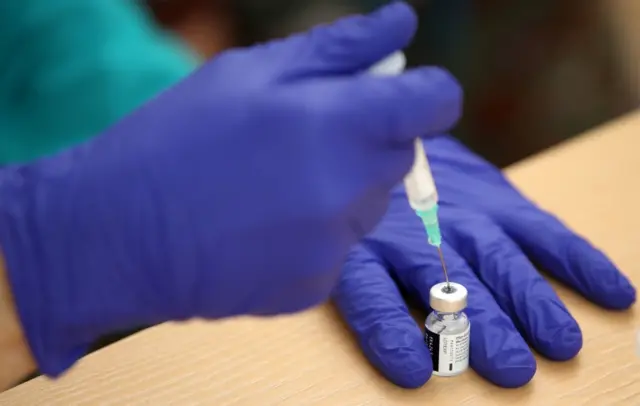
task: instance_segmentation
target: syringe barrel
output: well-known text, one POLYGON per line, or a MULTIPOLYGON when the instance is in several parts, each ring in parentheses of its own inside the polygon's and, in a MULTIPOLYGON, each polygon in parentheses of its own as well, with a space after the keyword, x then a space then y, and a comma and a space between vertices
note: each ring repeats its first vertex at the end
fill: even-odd
POLYGON ((411 169, 404 179, 405 190, 411 207, 417 211, 427 211, 432 209, 438 202, 438 196, 436 187, 426 155, 423 144, 421 139, 417 138, 415 141, 415 156, 413 165, 411 169))
MULTIPOLYGON (((415 156, 413 165, 410 171, 406 176, 404 181, 407 197, 412 208, 417 211, 424 212, 430 211, 437 205, 438 197, 435 185, 430 168, 421 139, 416 137, 415 144, 415 156)), ((370 68, 369 73, 375 75, 397 75, 402 73, 406 64, 406 60, 403 51, 397 51, 379 62, 370 68)))

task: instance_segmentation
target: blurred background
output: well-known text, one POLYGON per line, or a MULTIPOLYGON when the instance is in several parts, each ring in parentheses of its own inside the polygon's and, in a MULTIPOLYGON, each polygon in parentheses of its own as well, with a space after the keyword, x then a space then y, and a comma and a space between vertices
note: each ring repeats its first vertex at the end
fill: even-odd
MULTIPOLYGON (((412 2, 421 17, 420 29, 415 41, 407 53, 410 64, 430 64, 444 66, 462 82, 466 95, 465 116, 454 133, 469 146, 498 166, 503 167, 633 109, 638 103, 640 89, 637 79, 637 63, 640 50, 640 2, 636 0, 564 0, 560 1, 548 0, 424 0, 412 2)), ((204 57, 230 46, 245 45, 287 35, 350 13, 367 12, 389 1, 382 0, 148 0, 145 4, 161 24, 184 38, 204 57)))

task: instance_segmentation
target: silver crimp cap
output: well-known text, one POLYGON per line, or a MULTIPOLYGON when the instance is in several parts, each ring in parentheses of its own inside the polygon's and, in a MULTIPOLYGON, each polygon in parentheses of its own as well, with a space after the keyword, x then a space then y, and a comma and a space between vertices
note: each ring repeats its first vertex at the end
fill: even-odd
POLYGON ((454 313, 462 311, 466 308, 467 304, 468 291, 463 285, 453 282, 446 283, 446 281, 433 286, 430 291, 430 298, 429 300, 431 308, 435 311, 443 313, 454 313))

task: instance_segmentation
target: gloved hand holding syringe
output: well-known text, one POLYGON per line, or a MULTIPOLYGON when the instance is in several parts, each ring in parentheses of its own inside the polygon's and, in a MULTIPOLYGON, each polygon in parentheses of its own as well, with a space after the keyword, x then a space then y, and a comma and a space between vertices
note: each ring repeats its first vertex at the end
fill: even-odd
MULTIPOLYGON (((417 137, 415 141, 415 157, 413 165, 410 171, 404 178, 405 189, 409 203, 424 224, 428 238, 428 243, 437 248, 447 286, 447 290, 451 291, 448 274, 441 247, 442 241, 438 218, 438 196, 435 184, 421 139, 417 137)), ((376 75, 398 75, 405 69, 406 59, 402 51, 397 51, 373 66, 369 72, 376 75)))

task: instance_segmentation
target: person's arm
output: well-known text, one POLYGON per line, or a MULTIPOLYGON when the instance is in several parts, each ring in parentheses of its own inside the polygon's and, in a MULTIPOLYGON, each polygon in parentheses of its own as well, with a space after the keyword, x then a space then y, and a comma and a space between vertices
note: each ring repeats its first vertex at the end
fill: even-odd
POLYGON ((0 392, 10 387, 29 374, 36 369, 35 362, 30 352, 19 321, 10 289, 4 262, 1 252, 0 253, 0 392))
POLYGON ((0 98, 0 163, 30 160, 85 140, 103 130, 188 74, 198 65, 198 61, 183 44, 155 25, 151 17, 135 2, 127 0, 96 1, 74 0, 24 0, 3 2, 0 7, 0 98))
MULTIPOLYGON (((191 72, 198 62, 182 44, 170 38, 154 25, 134 3, 128 1, 88 2, 81 0, 62 0, 55 2, 40 0, 26 0, 19 2, 2 2, 0 9, 0 84, 0 164, 17 160, 25 160, 49 153, 95 134, 122 116, 191 72)), ((0 391, 16 383, 37 368, 31 354, 16 312, 3 259, 0 252, 0 391)))
MULTIPOLYGON (((166 35, 152 23, 134 3, 128 1, 88 2, 81 0, 62 0, 55 2, 40 0, 27 0, 19 2, 2 2, 0 9, 0 84, 0 163, 31 159, 80 141, 96 133, 189 73, 197 64, 186 48, 166 35)), ((0 254, 0 391, 16 383, 36 369, 16 313, 3 260, 0 254)))

